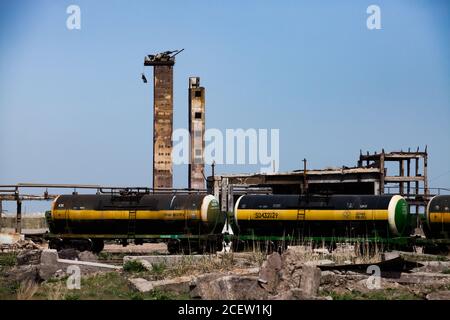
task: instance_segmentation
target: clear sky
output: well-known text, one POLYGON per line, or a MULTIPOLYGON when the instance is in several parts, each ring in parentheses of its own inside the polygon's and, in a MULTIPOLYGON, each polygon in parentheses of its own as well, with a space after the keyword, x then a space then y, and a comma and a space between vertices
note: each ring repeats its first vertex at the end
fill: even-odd
MULTIPOLYGON (((207 113, 207 128, 253 128, 280 129, 280 171, 297 170, 306 157, 311 168, 319 168, 356 165, 360 149, 372 151, 384 149, 388 151, 428 146, 430 184, 435 187, 450 187, 450 6, 448 1, 201 1, 0 1, 0 184, 26 182, 151 186, 152 150, 152 87, 140 80, 145 55, 162 51, 186 48, 177 58, 174 76, 174 128, 187 128, 187 89, 189 76, 199 76, 206 89, 207 113), (381 30, 370 30, 366 27, 367 7, 376 3, 381 9, 381 30), (81 30, 68 30, 66 9, 71 3, 81 7, 81 30)), ((187 187, 187 165, 174 166, 174 186, 187 187)), ((217 172, 256 172, 260 166, 242 165, 226 166, 220 165, 217 172)), ((151 79, 151 69, 146 69, 147 78, 151 79)))

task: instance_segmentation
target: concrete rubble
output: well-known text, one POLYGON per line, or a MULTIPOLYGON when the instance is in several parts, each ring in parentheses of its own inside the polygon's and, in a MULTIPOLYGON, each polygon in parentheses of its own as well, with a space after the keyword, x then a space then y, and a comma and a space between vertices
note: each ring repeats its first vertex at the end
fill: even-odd
MULTIPOLYGON (((379 260, 366 263, 356 263, 343 259, 339 263, 327 258, 330 254, 326 251, 314 252, 309 256, 303 257, 301 252, 289 249, 282 254, 276 253, 269 254, 262 263, 260 268, 254 267, 239 269, 237 265, 233 270, 208 273, 194 276, 152 281, 141 278, 129 279, 131 286, 137 290, 143 292, 154 290, 170 291, 179 294, 188 294, 192 299, 251 300, 329 300, 333 297, 323 293, 331 291, 366 294, 372 293, 368 283, 371 273, 366 272, 367 267, 377 265, 385 271, 380 281, 383 288, 392 289, 400 288, 403 284, 408 285, 415 285, 428 284, 436 286, 448 283, 450 286, 450 274, 434 272, 422 272, 423 268, 431 268, 435 270, 447 270, 448 262, 411 263, 402 259, 398 253, 387 253, 379 256, 379 260)), ((166 260, 161 257, 145 258, 150 271, 151 263, 160 263, 164 261, 172 264, 181 261, 179 257, 175 256, 166 260)), ((425 299, 443 299, 447 297, 446 290, 427 295, 425 299)), ((239 262, 239 266, 246 265, 239 260, 250 260, 250 256, 246 259, 245 253, 234 259, 239 262)), ((142 262, 141 257, 132 257, 142 262)), ((409 290, 415 292, 420 289, 409 290)))
POLYGON ((150 264, 163 264, 167 266, 171 266, 184 261, 200 261, 205 259, 205 255, 153 255, 151 256, 124 256, 123 261, 125 263, 132 260, 139 260, 142 264, 142 261, 146 261, 150 264))
POLYGON ((426 296, 426 299, 429 300, 450 300, 450 290, 446 291, 440 291, 431 293, 426 296))
MULTIPOLYGON (((438 261, 429 261, 405 260, 403 254, 396 252, 381 254, 371 260, 356 263, 353 257, 351 262, 347 256, 337 258, 325 250, 305 252, 297 248, 290 248, 281 254, 275 252, 266 256, 250 253, 219 254, 210 256, 202 255, 184 255, 124 256, 123 265, 129 261, 139 261, 147 271, 125 271, 120 274, 127 279, 131 289, 144 293, 155 291, 169 292, 178 295, 188 296, 192 299, 219 300, 322 300, 341 295, 352 297, 369 297, 375 292, 369 286, 369 281, 372 274, 366 270, 370 266, 378 266, 381 270, 380 283, 382 290, 391 289, 390 293, 399 290, 408 297, 413 296, 423 299, 434 300, 450 300, 450 260, 440 256, 438 261), (158 265, 165 265, 160 269, 154 267, 158 265), (203 266, 208 266, 208 271, 204 271, 203 266), (186 267, 186 271, 178 272, 186 267), (171 278, 168 274, 175 274, 171 278)), ((17 251, 16 264, 6 271, 6 276, 15 281, 33 281, 38 282, 66 277, 69 266, 78 266, 82 274, 90 274, 100 272, 122 271, 124 267, 101 262, 98 256, 90 252, 81 252, 71 249, 61 250, 43 249, 31 242, 21 244, 28 248, 17 251)), ((420 260, 424 256, 416 255, 414 257, 420 260)))
POLYGON ((116 266, 109 264, 94 262, 98 260, 96 256, 89 252, 84 252, 74 255, 77 251, 72 252, 70 251, 63 252, 62 256, 74 258, 72 259, 61 259, 57 251, 53 249, 26 249, 18 252, 16 259, 16 266, 7 272, 7 277, 20 282, 30 280, 37 282, 44 281, 54 278, 61 278, 65 276, 67 268, 74 265, 79 267, 82 275, 102 271, 114 271, 121 270, 122 266, 116 266))
POLYGON ((184 277, 179 277, 165 280, 151 281, 141 278, 135 278, 129 279, 130 284, 139 292, 148 292, 154 290, 165 291, 169 291, 177 294, 181 294, 188 293, 190 289, 191 282, 193 278, 189 276, 182 276, 184 277))

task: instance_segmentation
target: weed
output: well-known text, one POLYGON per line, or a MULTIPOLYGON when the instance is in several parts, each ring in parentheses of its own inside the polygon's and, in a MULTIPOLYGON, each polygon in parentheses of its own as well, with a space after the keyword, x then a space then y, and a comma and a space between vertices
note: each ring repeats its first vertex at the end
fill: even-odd
POLYGON ((70 294, 66 294, 64 298, 66 300, 80 300, 80 295, 77 293, 68 293, 70 294))
POLYGON ((155 263, 153 264, 152 265, 152 272, 156 274, 163 274, 167 267, 165 263, 155 263))
POLYGON ((0 270, 2 267, 13 266, 16 264, 17 253, 13 252, 9 252, 7 253, 0 253, 0 270))
POLYGON ((147 270, 141 262, 137 260, 129 260, 124 264, 123 269, 124 271, 129 272, 143 272, 147 270))
POLYGON ((17 290, 17 300, 31 300, 38 290, 39 286, 36 282, 32 281, 25 281, 21 283, 20 283, 19 287, 17 290))

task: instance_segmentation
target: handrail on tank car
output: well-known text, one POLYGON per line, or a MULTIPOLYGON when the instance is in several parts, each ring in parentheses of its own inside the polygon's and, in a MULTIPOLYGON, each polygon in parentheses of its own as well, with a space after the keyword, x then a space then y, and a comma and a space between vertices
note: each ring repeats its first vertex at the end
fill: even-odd
POLYGON ((96 192, 96 194, 109 194, 115 196, 119 196, 123 195, 128 196, 141 196, 147 194, 207 194, 207 189, 171 188, 161 188, 135 187, 112 187, 96 185, 78 184, 53 184, 31 183, 19 183, 14 185, 10 184, 6 185, 0 185, 0 201, 18 201, 45 200, 51 200, 56 198, 61 193, 53 194, 49 194, 49 189, 72 189, 72 194, 78 194, 78 189, 92 190, 96 192), (32 195, 27 192, 22 193, 20 189, 33 189, 46 188, 42 195, 32 195))
POLYGON ((98 192, 105 194, 146 194, 190 194, 194 193, 201 194, 207 193, 207 189, 177 188, 158 188, 136 187, 102 187, 98 188, 98 192))
MULTIPOLYGON (((436 187, 427 188, 421 187, 417 188, 413 187, 411 187, 412 190, 416 190, 415 189, 423 191, 428 190, 428 194, 422 193, 417 193, 413 192, 407 193, 403 193, 404 196, 431 196, 445 194, 450 194, 450 188, 436 187)), ((397 186, 385 186, 385 190, 387 190, 388 191, 384 193, 386 194, 399 194, 400 192, 399 187, 397 186), (395 190, 397 190, 391 193, 391 189, 395 190)))

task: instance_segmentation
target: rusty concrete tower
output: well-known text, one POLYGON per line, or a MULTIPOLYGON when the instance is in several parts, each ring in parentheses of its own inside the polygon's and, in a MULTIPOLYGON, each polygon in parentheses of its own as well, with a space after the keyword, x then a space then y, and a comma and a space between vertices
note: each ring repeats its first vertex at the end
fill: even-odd
POLYGON ((204 156, 205 142, 204 138, 205 132, 205 88, 200 86, 200 77, 190 77, 189 80, 189 132, 190 136, 189 169, 188 187, 194 189, 205 189, 204 170, 204 156))
MULTIPOLYGON (((173 184, 172 157, 172 143, 173 121, 173 67, 175 63, 175 56, 185 49, 174 51, 168 51, 154 55, 149 55, 145 57, 144 66, 153 66, 154 71, 153 76, 153 97, 154 101, 153 106, 154 121, 153 144, 153 188, 172 188, 173 184)), ((144 82, 146 81, 144 74, 143 76, 144 82)))

